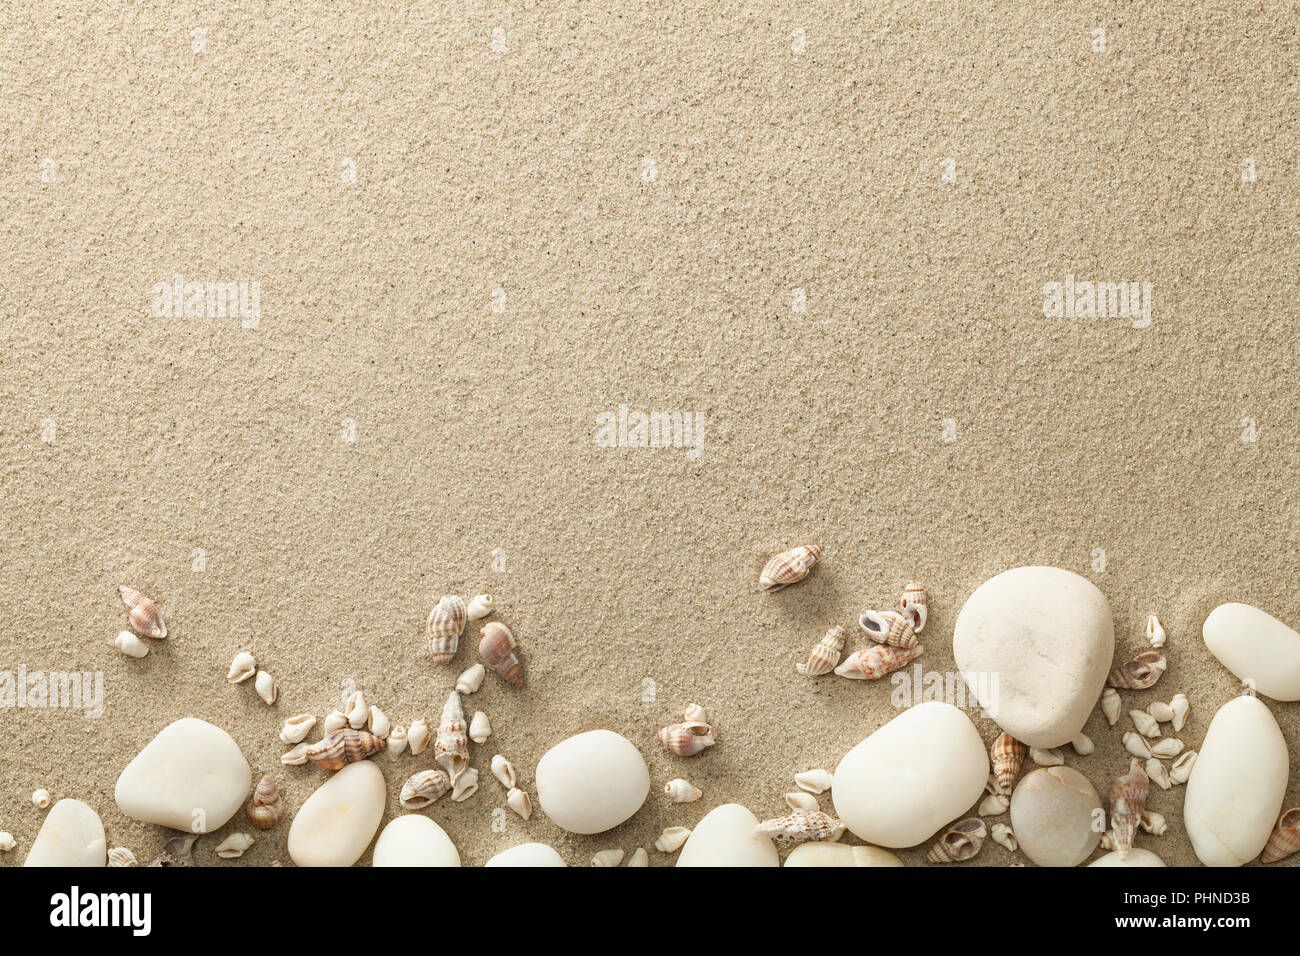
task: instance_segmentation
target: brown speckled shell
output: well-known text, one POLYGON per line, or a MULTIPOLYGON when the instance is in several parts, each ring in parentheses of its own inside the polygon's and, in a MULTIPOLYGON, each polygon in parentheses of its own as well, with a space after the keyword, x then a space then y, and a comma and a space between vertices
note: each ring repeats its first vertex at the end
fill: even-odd
POLYGON ((760 587, 767 591, 775 591, 802 580, 810 571, 822 554, 822 547, 815 545, 805 545, 790 549, 774 556, 766 564, 760 573, 760 587))
POLYGON ((1127 662, 1112 669, 1108 678, 1108 684, 1114 687, 1128 689, 1146 689, 1155 685, 1167 667, 1167 661, 1163 654, 1155 651, 1148 651, 1127 662))
POLYGON ((404 783, 400 795, 400 804, 407 809, 420 809, 434 802, 451 791, 452 787, 449 777, 443 769, 430 769, 415 773, 404 783))
POLYGON ((327 770, 337 770, 348 764, 366 759, 385 748, 385 741, 369 732, 342 727, 306 749, 305 754, 308 759, 327 770))
POLYGON ((487 666, 502 679, 516 687, 521 687, 524 683, 522 666, 515 652, 516 643, 512 634, 506 626, 499 622, 491 622, 481 629, 481 638, 479 652, 487 666))
POLYGON ((1292 808, 1283 813, 1269 838, 1260 858, 1262 863, 1271 863, 1279 861, 1293 854, 1300 849, 1300 808, 1292 808))
POLYGON ((699 721, 674 724, 660 730, 657 735, 659 741, 670 751, 680 756, 692 756, 716 743, 714 727, 699 721))
POLYGON ((830 673, 839 662, 845 642, 845 629, 840 626, 834 626, 828 630, 821 640, 811 649, 805 663, 796 666, 797 672, 805 676, 815 677, 830 673))
POLYGON ((1110 786, 1109 795, 1110 819, 1113 845, 1122 860, 1131 850, 1149 792, 1150 780, 1138 758, 1132 758, 1129 773, 1115 779, 1110 786))
POLYGON ((124 585, 119 587, 119 595, 127 609, 130 622, 133 629, 142 636, 158 639, 165 638, 167 634, 166 626, 154 602, 139 591, 131 587, 124 585))
POLYGON ((995 739, 989 751, 994 774, 1001 792, 1008 795, 1012 792, 1012 786, 1022 766, 1028 751, 1027 745, 1005 732, 995 739))
POLYGON ((913 619, 898 612, 890 611, 866 611, 859 617, 859 625, 874 642, 900 648, 911 648, 918 643, 917 633, 913 627, 913 619))
POLYGON ((841 821, 819 810, 796 810, 784 816, 763 821, 756 827, 756 832, 779 842, 796 843, 812 841, 833 841, 843 834, 845 827, 841 821))
POLYGON ((467 619, 467 608, 463 598, 452 595, 442 597, 431 611, 426 628, 429 641, 429 651, 434 663, 445 664, 450 662, 458 649, 459 639, 465 627, 467 619))
POLYGON ((983 821, 977 818, 969 818, 952 825, 929 850, 926 859, 934 863, 962 862, 973 858, 980 850, 987 835, 987 829, 983 821))
POLYGON ((269 829, 277 823, 282 811, 282 805, 277 786, 270 775, 264 775, 256 786, 246 812, 248 818, 251 824, 260 829, 269 829))
POLYGON ((923 653, 923 645, 919 644, 908 648, 897 648, 882 644, 877 644, 857 651, 847 657, 835 670, 836 675, 848 678, 874 680, 893 672, 913 661, 923 653))

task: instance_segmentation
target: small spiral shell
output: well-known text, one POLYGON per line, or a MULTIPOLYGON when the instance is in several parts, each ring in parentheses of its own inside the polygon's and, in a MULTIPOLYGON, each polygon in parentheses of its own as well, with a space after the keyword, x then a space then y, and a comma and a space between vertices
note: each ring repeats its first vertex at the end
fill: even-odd
POLYGON ((452 595, 442 597, 431 611, 426 625, 430 655, 436 664, 449 664, 457 651, 460 637, 464 630, 468 616, 467 606, 461 597, 452 595))
POLYGON ((911 619, 914 631, 919 634, 924 628, 928 615, 928 598, 925 588, 920 582, 912 581, 907 584, 903 591, 899 601, 899 611, 911 619))
POLYGON ((132 628, 142 636, 158 639, 167 638, 167 629, 160 612, 153 601, 136 589, 125 585, 119 587, 119 596, 128 610, 128 615, 132 628))
POLYGON ((271 775, 264 775, 256 786, 246 812, 249 821, 259 829, 268 829, 274 826, 281 816, 282 804, 278 789, 271 775))
POLYGON ((326 770, 337 770, 350 763, 361 761, 384 749, 385 741, 365 731, 347 728, 336 731, 318 742, 307 747, 305 753, 307 758, 326 770))
POLYGON ((1138 829, 1149 793, 1150 781, 1139 759, 1135 757, 1130 760, 1130 772, 1113 780, 1109 792, 1110 819, 1113 844, 1121 859, 1126 858, 1133 846, 1134 838, 1138 829))
POLYGON ((1292 808, 1283 813, 1271 834, 1260 858, 1262 863, 1272 863, 1282 860, 1300 850, 1300 808, 1292 808))
POLYGON ((873 641, 893 647, 902 648, 909 648, 917 645, 917 634, 913 628, 912 619, 898 612, 867 610, 859 617, 859 625, 873 641))
POLYGON ((923 652, 923 646, 919 644, 909 648, 896 648, 881 643, 857 651, 847 657, 834 671, 836 675, 852 679, 875 680, 897 670, 919 657, 923 652))
POLYGON ((763 568, 760 575, 760 586, 763 590, 771 592, 779 590, 806 577, 822 554, 822 547, 815 545, 803 545, 780 553, 771 558, 763 568))
POLYGON ((981 849, 988 832, 984 822, 978 818, 968 818, 955 824, 946 831, 927 853, 926 860, 936 863, 960 862, 972 859, 981 849))
POLYGON ((434 758, 447 772, 453 785, 459 778, 468 768, 468 743, 467 728, 460 696, 457 692, 452 690, 444 706, 434 745, 434 758))
POLYGON ((673 724, 660 730, 656 736, 666 749, 680 756, 692 756, 715 744, 715 729, 706 723, 699 722, 673 724))
POLYGON ((845 825, 837 819, 819 810, 807 810, 797 809, 784 816, 763 821, 756 826, 756 832, 779 842, 796 843, 815 841, 824 841, 835 842, 844 833, 845 825))
POLYGON ((1113 687, 1128 689, 1148 689, 1156 683, 1167 668, 1167 661, 1163 654, 1156 651, 1148 651, 1127 662, 1112 669, 1108 678, 1108 684, 1113 687))
POLYGON ((1020 771, 1028 751, 1027 745, 1005 732, 995 739, 990 749, 991 764, 1001 794, 1010 794, 1017 775, 1020 771))
POLYGON ((812 647, 805 662, 796 666, 797 672, 804 676, 815 677, 830 673, 839 662, 845 642, 845 629, 839 625, 830 628, 819 642, 812 647))
POLYGON ((418 772, 410 777, 403 785, 400 795, 400 802, 404 808, 413 810, 424 808, 453 790, 449 777, 442 769, 435 768, 418 772))
POLYGON ((521 687, 524 682, 522 666, 515 652, 516 642, 510 630, 501 622, 491 622, 480 630, 481 638, 479 652, 485 663, 503 680, 515 687, 521 687))

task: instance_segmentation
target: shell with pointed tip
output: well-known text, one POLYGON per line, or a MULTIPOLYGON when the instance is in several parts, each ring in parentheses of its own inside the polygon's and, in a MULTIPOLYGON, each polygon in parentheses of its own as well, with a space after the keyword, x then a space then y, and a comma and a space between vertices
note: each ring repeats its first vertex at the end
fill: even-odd
POLYGON ((326 736, 349 725, 346 715, 341 711, 336 709, 328 714, 324 719, 322 723, 322 731, 326 736))
POLYGON ((687 757, 695 755, 716 743, 714 727, 702 722, 691 722, 674 724, 659 730, 657 738, 666 749, 680 756, 687 757))
POLYGON ((695 703, 690 703, 684 709, 682 718, 684 722, 708 722, 707 713, 704 707, 695 703))
POLYGON ((1155 701, 1150 704, 1147 709, 1147 713, 1158 722, 1171 723, 1174 718, 1174 713, 1172 707, 1166 703, 1155 701))
POLYGON ((816 797, 809 793, 802 791, 785 793, 784 799, 787 805, 791 810, 819 810, 819 804, 816 797))
POLYGON ((1110 817, 1113 844, 1121 859, 1126 858, 1132 847, 1149 792, 1150 781, 1138 758, 1134 757, 1131 761, 1128 773, 1115 779, 1110 786, 1109 795, 1110 817))
POLYGON ((408 744, 411 755, 418 755, 426 749, 431 736, 427 721, 423 718, 417 718, 411 725, 408 731, 408 744))
POLYGON ((1186 751, 1174 760, 1170 767, 1169 772, 1171 782, 1175 784, 1184 784, 1189 780, 1197 755, 1197 751, 1186 751))
POLYGON ((1282 860, 1300 850, 1300 808, 1293 808, 1284 812, 1279 819, 1260 857, 1262 863, 1272 863, 1282 860))
POLYGON ((139 591, 131 587, 124 585, 119 587, 119 596, 128 610, 128 616, 132 627, 139 635, 157 639, 167 638, 167 628, 155 603, 139 591))
POLYGON ((287 718, 279 735, 281 742, 291 745, 301 742, 310 732, 315 725, 317 721, 314 715, 309 713, 304 713, 287 718))
POLYGON ((254 676, 256 672, 256 662, 254 656, 247 652, 240 652, 234 657, 226 679, 232 683, 240 683, 254 676))
POLYGON ((1136 732, 1131 731, 1123 733, 1122 742, 1124 747, 1132 756, 1144 759, 1152 757, 1152 753, 1150 745, 1146 738, 1136 732))
POLYGON ((238 858, 256 842, 252 835, 241 833, 233 833, 220 843, 215 850, 217 857, 229 859, 238 858))
POLYGON ((460 694, 471 694, 476 692, 480 687, 487 671, 482 663, 476 663, 461 674, 456 683, 455 688, 460 694))
POLYGON ((993 793, 985 797, 978 807, 978 815, 982 817, 989 816, 997 816, 1008 811, 1010 803, 1009 797, 1001 793, 993 793))
POLYGON ((596 852, 591 861, 593 867, 617 867, 624 857, 624 851, 620 849, 608 849, 596 852))
POLYGON ((467 620, 471 622, 479 620, 489 615, 493 611, 494 600, 490 594, 481 594, 473 597, 467 607, 467 620))
POLYGON ((148 645, 135 634, 130 631, 123 631, 118 634, 113 643, 115 647, 125 655, 138 659, 147 656, 149 649, 148 645))
POLYGON ((1100 706, 1109 726, 1113 726, 1118 720, 1122 704, 1117 691, 1112 687, 1105 687, 1101 697, 1100 706))
POLYGON ((699 799, 702 795, 702 791, 683 778, 675 778, 667 783, 664 788, 664 792, 674 803, 689 803, 699 799))
POLYGON ((845 827, 842 822, 820 810, 807 810, 797 809, 786 815, 763 821, 757 825, 756 832, 779 842, 796 843, 815 841, 835 842, 843 835, 845 827))
POLYGON ((387 739, 387 748, 390 758, 395 758, 403 753, 407 747, 408 739, 408 733, 406 728, 401 725, 397 725, 392 730, 387 739))
POLYGON ((482 744, 488 739, 492 732, 489 718, 483 711, 476 711, 470 723, 468 735, 475 744, 482 744))
POLYGON ((804 545, 780 553, 771 558, 763 568, 760 575, 760 587, 766 591, 775 591, 797 582, 805 578, 822 554, 822 547, 815 545, 804 545))
POLYGON ((911 619, 913 628, 916 633, 920 633, 924 628, 928 615, 928 598, 925 588, 920 582, 912 581, 907 584, 903 591, 899 601, 899 610, 911 619))
POLYGON ((335 732, 306 748, 305 754, 308 759, 327 770, 338 770, 350 763, 364 760, 385 748, 385 741, 365 731, 346 728, 335 732))
POLYGON ((246 811, 246 815, 253 826, 259 829, 268 829, 274 826, 280 817, 282 810, 282 802, 276 785, 271 775, 264 775, 256 787, 246 811))
POLYGON ((1150 645, 1154 649, 1159 649, 1163 647, 1166 641, 1166 633, 1164 629, 1161 625, 1156 615, 1153 614, 1148 616, 1145 627, 1145 633, 1150 645))
POLYGON ((479 774, 478 770, 474 768, 467 768, 454 779, 451 797, 454 802, 462 802, 477 792, 479 788, 478 780, 479 774))
POLYGON ((348 698, 344 709, 344 713, 348 723, 353 729, 361 729, 366 726, 369 716, 369 709, 362 691, 358 690, 351 693, 348 698))
POLYGON ((1167 667, 1167 659, 1157 651, 1148 651, 1127 662, 1112 669, 1107 682, 1113 687, 1128 689, 1146 689, 1154 686, 1167 667))
POLYGON ((961 821, 948 828, 927 853, 926 860, 936 863, 960 862, 972 859, 981 849, 988 832, 984 822, 978 818, 973 817, 961 821))
POLYGON ((468 618, 467 606, 461 596, 449 595, 441 598, 432 610, 427 621, 426 630, 429 641, 429 652, 435 663, 443 664, 449 663, 455 655, 468 618))
POLYGON ((859 617, 859 625, 874 642, 898 648, 911 648, 917 644, 917 635, 912 625, 912 619, 898 612, 867 610, 859 617))
POLYGON ((832 788, 834 778, 831 772, 822 768, 798 772, 794 776, 794 780, 801 789, 812 794, 820 794, 832 788))
POLYGON ((460 696, 457 692, 452 690, 444 706, 434 745, 434 755, 436 762, 446 770, 454 785, 469 766, 467 728, 460 696))
POLYGON ((1156 783, 1161 789, 1166 790, 1170 789, 1173 783, 1169 770, 1159 758, 1151 757, 1145 762, 1145 770, 1151 782, 1156 783))
POLYGON ((400 803, 404 808, 413 810, 425 807, 451 792, 452 786, 447 774, 441 769, 435 768, 414 773, 404 784, 400 794, 400 803))
POLYGON ((990 749, 992 767, 1000 792, 1004 794, 1010 794, 1015 780, 1021 769, 1028 751, 1027 745, 1005 732, 995 739, 990 749))
POLYGON ((508 628, 500 622, 491 622, 480 630, 481 638, 478 652, 485 662, 502 680, 516 687, 521 687, 524 682, 521 664, 515 652, 516 642, 508 628))
POLYGON ((638 847, 634 851, 626 865, 628 867, 648 867, 648 852, 642 847, 638 847))
POLYGON ((1167 830, 1167 823, 1163 815, 1153 811, 1144 810, 1139 821, 1139 827, 1145 832, 1158 836, 1163 835, 1167 830))
POLYGON ((679 851, 691 834, 691 830, 685 827, 675 826, 666 828, 654 844, 656 850, 665 853, 671 853, 679 851))
POLYGON ((256 692, 266 704, 270 705, 274 703, 278 695, 278 684, 269 672, 263 670, 258 672, 254 682, 256 692))
POLYGON ((508 791, 506 800, 507 806, 522 818, 526 820, 530 818, 532 811, 531 797, 525 792, 517 788, 512 788, 508 791))
POLYGON ((875 680, 887 675, 907 665, 923 653, 923 647, 920 643, 908 648, 898 648, 883 644, 878 644, 857 651, 847 657, 834 671, 836 675, 852 679, 875 680))
POLYGON ((1165 759, 1171 759, 1179 755, 1185 749, 1185 744, 1180 740, 1176 738, 1164 738, 1151 745, 1152 755, 1158 757, 1165 759))
POLYGON ((1082 732, 1070 741, 1071 746, 1079 756, 1087 756, 1094 752, 1095 746, 1091 738, 1082 732))
POLYGON ((513 766, 509 760, 498 754, 493 756, 490 766, 491 771, 494 776, 507 790, 515 788, 516 776, 513 766))
POLYGON ((832 626, 820 641, 812 647, 805 663, 797 665, 796 669, 799 674, 811 677, 820 676, 831 672, 839 662, 845 642, 845 629, 840 626, 832 626))
POLYGON ((391 732, 392 726, 390 719, 379 707, 372 705, 368 708, 368 713, 366 727, 369 732, 383 739, 387 739, 391 732))
POLYGON ((303 765, 308 762, 307 751, 312 745, 303 741, 285 753, 280 758, 280 762, 285 765, 303 765))
POLYGON ((1190 705, 1185 695, 1180 692, 1172 698, 1169 705, 1172 713, 1172 727, 1175 732, 1180 732, 1184 726, 1190 711, 1190 705))
POLYGON ((994 823, 991 829, 991 838, 998 843, 1011 852, 1016 852, 1018 848, 1018 843, 1010 826, 1004 823, 994 823))
POLYGON ((1158 720, 1146 711, 1132 710, 1129 715, 1139 733, 1148 738, 1155 738, 1160 736, 1160 730, 1158 720))

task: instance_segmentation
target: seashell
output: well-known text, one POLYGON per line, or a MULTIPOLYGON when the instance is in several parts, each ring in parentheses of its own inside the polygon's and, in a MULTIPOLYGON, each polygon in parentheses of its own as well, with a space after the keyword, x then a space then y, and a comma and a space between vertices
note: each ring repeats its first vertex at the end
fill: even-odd
POLYGON ((475 794, 479 788, 478 778, 480 773, 474 768, 467 768, 458 775, 453 781, 452 800, 456 802, 462 802, 475 794))
POLYGON ((382 739, 387 739, 391 732, 392 725, 390 720, 378 706, 371 705, 368 709, 367 721, 366 726, 369 732, 382 739))
POLYGON ((1149 779, 1137 757, 1131 759, 1128 773, 1115 779, 1110 786, 1109 799, 1111 830, 1114 847, 1122 860, 1132 850, 1134 837, 1137 831, 1149 792, 1149 779))
POLYGON ((344 708, 344 714, 350 727, 359 730, 366 726, 369 719, 369 708, 362 692, 358 690, 350 694, 344 708))
POLYGON ((1037 765, 1042 767, 1059 766, 1064 764, 1064 758, 1060 750, 1055 748, 1030 748, 1029 753, 1030 759, 1037 765))
POLYGON ((248 652, 238 652, 233 660, 226 679, 232 683, 240 683, 254 676, 256 669, 256 662, 254 656, 248 652))
POLYGON ((988 795, 978 806, 978 816, 997 816, 1008 811, 1010 804, 1010 799, 1006 794, 996 793, 988 795))
POLYGON ((1004 847, 1011 852, 1016 852, 1018 849, 1018 844, 1011 827, 1004 823, 996 823, 992 825, 990 835, 993 840, 1004 847))
POLYGON ((819 810, 794 810, 787 815, 763 821, 757 825, 755 832, 778 842, 792 843, 813 842, 836 842, 843 834, 846 828, 841 821, 819 810))
POLYGON ((917 645, 917 635, 912 626, 912 619, 897 612, 868 610, 859 617, 859 625, 874 642, 898 648, 911 648, 917 645))
POLYGON ((170 839, 165 843, 161 854, 150 863, 150 867, 186 867, 193 864, 192 848, 199 835, 180 836, 170 839))
POLYGON ((1140 817, 1139 826, 1143 831, 1157 836, 1162 835, 1167 831, 1167 824, 1163 815, 1153 811, 1143 810, 1140 817))
POLYGON ((1078 755, 1085 756, 1092 754, 1095 749, 1093 742, 1085 733, 1081 732, 1069 743, 1078 755))
POLYGON ((702 722, 673 724, 660 730, 657 736, 658 740, 670 751, 680 756, 687 757, 694 755, 716 743, 714 727, 702 722))
POLYGON ((425 807, 449 793, 452 789, 450 780, 443 769, 435 768, 415 773, 404 783, 400 795, 400 803, 404 808, 413 810, 425 807))
POLYGON ((815 545, 804 545, 782 552, 771 558, 762 569, 760 576, 760 588, 766 591, 773 592, 802 580, 810 571, 822 554, 822 547, 815 545))
POLYGON ((507 790, 515 788, 516 776, 513 766, 506 758, 498 754, 493 757, 491 763, 491 772, 507 790))
POLYGON ((845 642, 845 629, 839 625, 830 628, 819 642, 812 647, 805 662, 796 666, 797 673, 811 677, 820 676, 831 672, 839 662, 845 642))
POLYGON ((707 713, 704 707, 694 703, 687 705, 683 712, 683 722, 689 723, 696 722, 702 722, 707 723, 707 713))
POLYGON ((1127 662, 1112 669, 1107 681, 1112 687, 1132 689, 1147 689, 1154 685, 1167 668, 1167 659, 1158 651, 1148 651, 1127 662))
POLYGON ((1155 614, 1150 614, 1147 619, 1145 626, 1145 633, 1149 643, 1153 649, 1159 649, 1164 646, 1166 639, 1166 633, 1155 614))
POLYGON ((390 758, 394 759, 403 753, 407 747, 408 737, 408 733, 405 727, 401 725, 397 725, 392 730, 387 739, 387 748, 390 758))
POLYGON ((1184 750, 1185 746, 1184 742, 1176 738, 1163 738, 1151 746, 1152 755, 1160 758, 1169 759, 1177 756, 1184 750))
POLYGON ((1160 759, 1153 757, 1146 761, 1145 769, 1149 778, 1164 790, 1170 789, 1173 783, 1168 770, 1160 759))
POLYGON ((1147 709, 1147 713, 1158 722, 1172 722, 1174 718, 1174 713, 1172 708, 1169 704, 1157 701, 1150 704, 1147 709))
POLYGON ((1010 794, 1016 778, 1028 753, 1028 746, 1004 731, 992 744, 990 750, 991 763, 1000 793, 1010 794))
POLYGON ((216 847, 215 852, 218 857, 229 859, 238 858, 256 842, 251 835, 243 833, 234 833, 229 836, 216 847))
POLYGON ((678 851, 690 836, 691 830, 685 827, 676 826, 666 828, 654 844, 656 850, 665 853, 672 853, 678 851))
POLYGON ((512 788, 507 793, 506 802, 507 806, 525 820, 530 818, 532 811, 531 799, 527 793, 517 788, 512 788))
POLYGON ((130 867, 138 865, 137 859, 131 850, 125 847, 117 847, 108 851, 107 858, 109 867, 130 867))
POLYGON ((852 679, 861 679, 874 680, 893 672, 914 660, 923 653, 923 646, 919 644, 909 648, 897 648, 879 644, 853 652, 833 671, 836 675, 852 679))
POLYGON ((481 594, 473 597, 468 604, 466 612, 467 621, 471 622, 479 620, 489 615, 493 611, 494 600, 490 594, 481 594))
POLYGON ((1300 808, 1293 808, 1283 812, 1269 838, 1260 858, 1262 863, 1272 863, 1282 860, 1300 850, 1300 808))
POLYGON ((1190 711, 1190 706, 1188 700, 1184 694, 1179 693, 1172 698, 1169 705, 1173 715, 1172 722, 1174 732, 1180 732, 1183 728, 1190 711))
POLYGON ((820 809, 816 797, 809 793, 802 791, 798 791, 785 794, 785 801, 788 807, 793 810, 806 810, 811 811, 820 809))
POLYGON ((592 859, 592 865, 596 867, 617 867, 624 857, 624 851, 620 849, 608 849, 597 852, 592 859))
POLYGON ((933 863, 961 862, 973 858, 980 850, 988 832, 982 820, 973 817, 961 821, 948 828, 927 853, 926 859, 933 863))
POLYGON ((305 713, 288 718, 285 722, 279 736, 282 743, 290 745, 300 743, 310 732, 317 720, 313 714, 305 713))
POLYGON ((1118 693, 1113 687, 1106 687, 1103 691, 1101 699, 1101 709, 1109 725, 1113 726, 1118 719, 1121 707, 1121 701, 1118 693))
POLYGON ((9 852, 16 848, 17 844, 15 839, 12 834, 7 831, 0 831, 0 852, 9 852))
POLYGON ((281 799, 276 785, 271 775, 264 775, 255 788, 246 812, 247 817, 254 827, 261 829, 270 829, 278 820, 282 811, 281 799))
POLYGON ((648 867, 648 852, 643 848, 638 846, 634 851, 626 865, 628 867, 648 867))
POLYGON ((482 663, 476 663, 460 675, 455 686, 456 691, 462 694, 472 694, 479 689, 485 676, 486 670, 482 663))
POLYGON ((464 600, 458 596, 453 595, 442 597, 433 608, 427 621, 426 630, 429 641, 429 652, 435 663, 446 664, 452 660, 458 648, 460 637, 464 630, 467 621, 468 613, 464 600))
POLYGON ((430 739, 430 732, 427 722, 424 718, 417 718, 411 725, 408 731, 408 746, 412 755, 418 755, 424 751, 430 739))
POLYGON ((281 763, 285 765, 303 765, 308 761, 307 750, 314 745, 303 742, 299 744, 282 755, 280 759, 281 763))
POLYGON ((1108 851, 1112 851, 1115 849, 1114 842, 1111 832, 1109 830, 1101 835, 1099 846, 1102 850, 1108 851))
POLYGON ((1139 733, 1146 737, 1151 738, 1159 737, 1161 732, 1157 720, 1147 712, 1139 710, 1133 710, 1128 713, 1139 733))
POLYGON ((468 734, 470 739, 477 744, 482 744, 488 739, 491 733, 491 727, 489 719, 485 713, 481 711, 476 711, 471 721, 468 734))
POLYGON ((515 687, 522 687, 523 681, 522 666, 515 652, 516 642, 508 628, 500 622, 491 622, 480 630, 481 638, 478 652, 484 661, 499 677, 515 687))
POLYGON ((326 770, 338 770, 347 764, 363 760, 385 748, 385 741, 367 732, 348 728, 336 731, 323 739, 308 746, 304 752, 307 758, 326 770))
POLYGON ((322 725, 323 733, 327 736, 335 731, 343 728, 349 726, 346 715, 341 710, 334 710, 323 720, 322 725))
POLYGON ((794 774, 794 780, 801 789, 813 794, 820 794, 830 789, 833 784, 833 776, 831 772, 824 769, 819 768, 794 774))
POLYGON ((1197 755, 1197 751, 1187 751, 1172 762, 1169 772, 1171 783, 1176 784, 1185 784, 1190 777, 1197 755))
POLYGON ((256 692, 267 705, 273 705, 278 695, 278 685, 269 672, 262 670, 257 673, 254 683, 256 692))
POLYGON ((468 767, 468 742, 462 704, 459 694, 452 690, 444 706, 434 745, 434 760, 447 771, 454 785, 468 767))
POLYGON ((147 656, 149 649, 148 645, 135 634, 129 631, 123 631, 118 634, 113 643, 115 647, 125 655, 138 659, 147 656))
POLYGON ((903 614, 911 619, 913 630, 918 634, 923 630, 927 620, 928 612, 928 598, 924 587, 919 582, 911 581, 905 587, 899 600, 899 609, 903 614))
POLYGON ((160 613, 154 602, 136 589, 124 585, 119 587, 119 596, 128 610, 128 615, 132 628, 141 636, 157 639, 167 638, 167 629, 160 613))
POLYGON ((51 801, 51 797, 47 789, 39 788, 32 793, 31 798, 32 803, 39 809, 45 809, 49 807, 51 801))
POLYGON ((1146 738, 1137 733, 1130 731, 1124 733, 1122 740, 1124 747, 1131 755, 1145 760, 1152 757, 1151 747, 1146 738))
POLYGON ((702 791, 682 778, 675 778, 667 783, 664 788, 664 792, 674 803, 689 803, 699 799, 702 795, 702 791))

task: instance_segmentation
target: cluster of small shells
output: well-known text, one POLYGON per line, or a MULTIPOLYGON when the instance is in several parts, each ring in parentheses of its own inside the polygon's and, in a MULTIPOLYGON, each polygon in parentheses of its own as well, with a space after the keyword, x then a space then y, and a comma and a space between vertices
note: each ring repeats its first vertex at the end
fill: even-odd
POLYGON ((114 640, 114 646, 125 655, 134 658, 144 658, 149 652, 149 646, 140 636, 155 639, 166 639, 167 629, 159 610, 152 600, 136 589, 123 584, 118 591, 120 597, 128 612, 128 620, 132 630, 121 631, 114 640))
POLYGON ((233 659, 227 675, 228 682, 238 684, 253 678, 255 690, 260 698, 268 705, 274 704, 278 694, 278 684, 268 671, 258 669, 255 657, 250 652, 240 651, 233 659))
POLYGON ((716 744, 716 728, 708 723, 706 711, 700 705, 692 703, 685 708, 681 721, 662 728, 657 735, 658 741, 671 753, 684 757, 693 756, 716 744))

